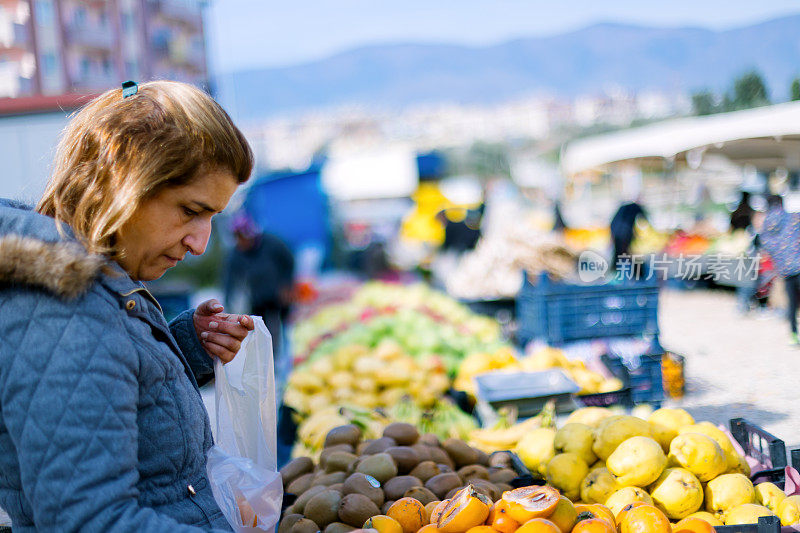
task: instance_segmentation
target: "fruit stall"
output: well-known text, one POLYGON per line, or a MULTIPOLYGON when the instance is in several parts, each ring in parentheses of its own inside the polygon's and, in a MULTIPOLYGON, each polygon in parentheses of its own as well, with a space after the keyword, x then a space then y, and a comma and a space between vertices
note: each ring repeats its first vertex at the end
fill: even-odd
MULTIPOLYGON (((356 530, 374 530, 379 533, 421 533, 771 532, 800 522, 800 476, 788 466, 785 443, 746 419, 731 419, 727 428, 697 419, 681 408, 660 406, 665 396, 679 396, 682 374, 675 371, 678 357, 662 350, 653 339, 611 340, 592 339, 556 346, 541 337, 522 348, 506 340, 497 321, 474 313, 462 303, 427 286, 368 283, 351 292, 350 297, 307 315, 292 331, 296 367, 289 377, 283 401, 294 422, 292 458, 280 468, 286 496, 278 533, 345 533, 356 530)), ((800 452, 792 453, 793 466, 800 466, 800 452)))

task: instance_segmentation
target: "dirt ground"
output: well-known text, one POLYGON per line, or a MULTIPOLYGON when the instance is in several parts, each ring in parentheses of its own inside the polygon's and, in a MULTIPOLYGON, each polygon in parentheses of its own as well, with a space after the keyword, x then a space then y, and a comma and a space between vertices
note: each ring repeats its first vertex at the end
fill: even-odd
POLYGON ((778 312, 753 312, 745 316, 737 312, 734 293, 698 290, 694 291, 662 291, 660 306, 661 341, 664 347, 686 357, 686 396, 680 400, 669 400, 666 405, 684 407, 697 418, 727 425, 729 418, 738 417, 747 418, 785 441, 788 448, 800 446, 800 348, 789 345, 789 327, 784 317, 778 312))

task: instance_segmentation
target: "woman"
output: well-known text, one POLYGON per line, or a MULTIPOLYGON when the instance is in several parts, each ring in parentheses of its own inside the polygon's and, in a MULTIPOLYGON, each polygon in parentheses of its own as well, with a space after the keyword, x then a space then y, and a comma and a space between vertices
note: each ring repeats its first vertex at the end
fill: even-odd
POLYGON ((12 518, 14 531, 165 531, 231 530, 211 494, 205 471, 206 453, 212 444, 209 420, 197 388, 213 376, 213 356, 230 362, 253 323, 249 317, 224 314, 220 303, 211 300, 167 323, 157 303, 140 282, 158 278, 187 254, 203 254, 210 234, 212 216, 224 209, 237 186, 248 179, 253 163, 251 150, 226 113, 206 93, 185 84, 161 81, 142 84, 135 94, 123 96, 121 89, 104 93, 77 113, 61 136, 51 180, 35 212, 0 203, 0 477, 0 504, 12 518))

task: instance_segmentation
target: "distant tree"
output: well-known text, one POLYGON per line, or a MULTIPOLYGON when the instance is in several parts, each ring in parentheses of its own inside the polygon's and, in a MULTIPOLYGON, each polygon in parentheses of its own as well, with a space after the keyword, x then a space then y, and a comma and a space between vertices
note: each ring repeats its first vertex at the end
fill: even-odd
POLYGON ((792 82, 790 92, 791 97, 791 101, 795 101, 800 100, 800 78, 795 78, 792 82))
POLYGON ((470 148, 467 154, 466 163, 467 169, 481 178, 498 177, 510 177, 510 166, 506 147, 501 144, 492 144, 478 141, 474 143, 470 148))
POLYGON ((717 112, 714 100, 715 100, 713 93, 707 90, 692 93, 692 105, 693 113, 699 116, 712 114, 717 112))
POLYGON ((733 96, 733 105, 734 109, 747 109, 770 104, 766 85, 761 75, 757 71, 753 70, 742 75, 734 81, 733 96))

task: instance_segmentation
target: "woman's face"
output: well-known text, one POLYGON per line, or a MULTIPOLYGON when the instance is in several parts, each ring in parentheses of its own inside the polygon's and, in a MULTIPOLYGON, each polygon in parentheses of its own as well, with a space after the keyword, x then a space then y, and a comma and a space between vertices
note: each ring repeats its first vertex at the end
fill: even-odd
POLYGON ((160 192, 142 203, 131 218, 119 231, 116 243, 120 253, 119 263, 133 279, 144 281, 157 279, 183 259, 187 252, 197 255, 204 253, 210 236, 212 216, 222 211, 227 205, 238 184, 235 178, 228 170, 214 170, 200 173, 197 178, 187 185, 165 188, 160 192))

